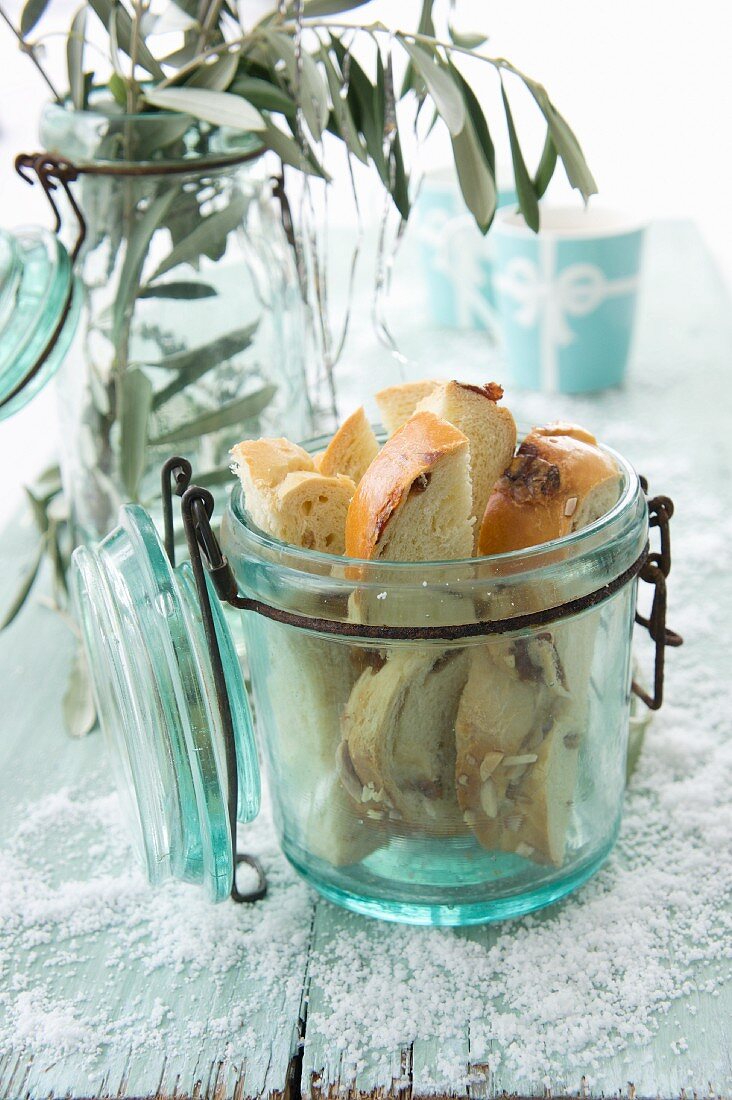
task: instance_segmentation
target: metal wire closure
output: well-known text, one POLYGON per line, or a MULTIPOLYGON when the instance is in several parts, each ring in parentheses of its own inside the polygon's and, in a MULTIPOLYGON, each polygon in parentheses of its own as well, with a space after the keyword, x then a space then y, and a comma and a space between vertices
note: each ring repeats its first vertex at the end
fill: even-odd
MULTIPOLYGON (((660 710, 663 700, 665 657, 665 647, 679 647, 684 642, 680 635, 666 627, 667 594, 666 583, 671 567, 671 551, 669 523, 674 511, 673 502, 667 496, 659 496, 648 500, 649 528, 658 527, 660 534, 660 551, 649 554, 640 572, 640 578, 655 586, 650 616, 646 618, 636 611, 635 622, 647 629, 655 644, 654 688, 652 697, 634 680, 632 687, 633 692, 652 710, 660 710)), ((642 478, 643 491, 647 491, 647 482, 642 478)))
POLYGON ((162 490, 165 531, 165 547, 173 567, 175 562, 172 504, 172 493, 182 498, 181 509, 191 565, 193 571, 212 668, 217 705, 220 715, 224 738, 228 792, 227 804, 232 850, 233 874, 230 896, 236 903, 251 903, 262 899, 267 894, 267 883, 264 870, 255 856, 237 852, 238 773, 234 731, 230 705, 218 640, 216 634, 202 557, 202 548, 207 557, 211 539, 215 539, 209 522, 214 508, 213 496, 205 489, 190 485, 191 465, 186 459, 174 456, 164 464, 162 472, 162 490), (250 891, 242 892, 238 889, 236 870, 242 863, 249 866, 256 872, 256 883, 250 891))

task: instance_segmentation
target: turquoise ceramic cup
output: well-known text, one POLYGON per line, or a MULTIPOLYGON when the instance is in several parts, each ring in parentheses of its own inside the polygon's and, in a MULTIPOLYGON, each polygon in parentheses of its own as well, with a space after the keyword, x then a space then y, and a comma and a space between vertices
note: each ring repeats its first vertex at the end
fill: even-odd
POLYGON ((597 209, 541 208, 541 230, 535 235, 514 210, 500 210, 492 233, 494 252, 494 290, 501 323, 509 380, 518 387, 546 392, 577 393, 596 391, 620 384, 624 379, 631 349, 634 326, 644 228, 640 221, 625 215, 597 209))
MULTIPOLYGON (((494 331, 497 324, 493 279, 494 248, 491 231, 484 237, 478 229, 471 214, 466 210, 453 173, 446 170, 425 176, 415 211, 415 223, 430 320, 440 327, 494 331)), ((512 187, 499 189, 498 206, 516 203, 516 194, 512 187)))

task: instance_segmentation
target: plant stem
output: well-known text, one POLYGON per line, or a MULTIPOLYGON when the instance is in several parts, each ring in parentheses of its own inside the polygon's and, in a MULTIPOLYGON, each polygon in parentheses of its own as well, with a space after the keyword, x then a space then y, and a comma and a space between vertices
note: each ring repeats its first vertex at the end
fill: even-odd
POLYGON ((21 51, 27 55, 38 71, 57 102, 61 102, 62 96, 55 87, 53 83, 36 56, 33 47, 26 42, 20 32, 13 24, 1 6, 0 7, 0 17, 4 21, 18 41, 21 51))

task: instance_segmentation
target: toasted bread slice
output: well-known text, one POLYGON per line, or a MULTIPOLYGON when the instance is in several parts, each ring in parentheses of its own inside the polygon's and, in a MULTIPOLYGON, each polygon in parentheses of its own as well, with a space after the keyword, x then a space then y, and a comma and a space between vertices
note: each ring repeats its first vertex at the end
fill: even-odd
POLYGON ((390 386, 376 393, 375 398, 383 424, 389 435, 393 434, 406 423, 414 413, 419 402, 428 395, 440 384, 435 380, 421 380, 390 386))
POLYGON ((492 382, 481 387, 448 380, 440 385, 418 403, 416 411, 430 411, 451 423, 467 437, 470 448, 470 467, 472 486, 472 513, 476 520, 474 531, 474 550, 477 546, 481 523, 488 500, 495 484, 511 462, 516 445, 516 427, 511 411, 497 403, 503 396, 502 386, 492 382))
POLYGON ((366 669, 356 683, 343 714, 342 729, 353 770, 363 788, 363 800, 371 804, 372 809, 431 835, 448 834, 463 826, 454 788, 455 753, 455 718, 457 706, 467 673, 467 655, 463 649, 446 650, 396 650, 378 670, 366 669))
POLYGON ((363 407, 360 407, 343 422, 325 450, 317 459, 317 470, 325 476, 345 475, 357 484, 379 451, 379 445, 375 435, 366 417, 363 407))
POLYGON ((520 446, 516 457, 497 483, 488 501, 480 529, 478 548, 481 555, 501 553, 524 548, 564 536, 587 525, 607 512, 617 501, 620 488, 620 473, 614 460, 598 446, 593 436, 578 426, 562 423, 532 430, 520 446))
POLYGON ((416 414, 387 441, 362 478, 351 501, 346 522, 346 554, 351 557, 400 561, 420 561, 458 559, 471 556, 473 543, 473 525, 468 441, 464 434, 431 412, 416 414))
POLYGON ((284 439, 260 439, 240 443, 232 449, 233 468, 239 477, 244 491, 246 508, 255 524, 263 531, 293 545, 333 554, 343 554, 345 547, 345 520, 355 486, 351 479, 340 475, 329 477, 316 471, 313 461, 306 451, 284 439))

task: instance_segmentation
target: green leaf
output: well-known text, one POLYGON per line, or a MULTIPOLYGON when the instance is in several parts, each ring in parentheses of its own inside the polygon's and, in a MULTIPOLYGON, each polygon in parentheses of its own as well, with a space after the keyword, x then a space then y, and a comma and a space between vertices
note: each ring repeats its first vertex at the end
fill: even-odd
POLYGON ((540 219, 537 197, 521 151, 505 89, 502 82, 501 90, 508 129, 514 177, 520 210, 528 226, 536 233, 539 229, 540 219))
POLYGON ((118 345, 125 321, 131 317, 142 271, 152 237, 169 209, 175 197, 175 190, 171 188, 151 201, 140 218, 134 225, 131 233, 127 240, 124 260, 121 269, 114 302, 112 331, 114 344, 118 345))
POLYGON ((37 528, 41 536, 45 535, 49 527, 49 518, 47 508, 48 503, 37 497, 34 494, 28 487, 24 487, 24 491, 26 495, 37 528))
POLYGON ((361 141, 347 101, 341 97, 342 77, 336 70, 332 59, 326 47, 322 45, 319 55, 325 70, 334 114, 339 132, 349 151, 363 163, 367 163, 368 155, 361 141))
MULTIPOLYGON (((133 39, 133 25, 132 20, 122 3, 117 0, 88 0, 89 4, 104 25, 105 29, 109 29, 113 17, 116 13, 116 29, 119 47, 129 56, 131 56, 133 39)), ((136 54, 139 65, 157 79, 162 80, 165 75, 160 65, 150 52, 141 35, 137 37, 136 54)))
POLYGON ((201 282, 171 281, 157 285, 147 285, 138 293, 138 298, 151 298, 185 300, 207 299, 217 295, 217 290, 209 284, 201 282))
POLYGON ((240 95, 259 109, 280 112, 289 117, 294 117, 297 109, 295 101, 288 94, 278 87, 263 79, 246 76, 238 76, 229 89, 230 93, 240 95))
POLYGON ((423 79, 429 93, 441 117, 447 126, 452 136, 459 134, 464 127, 466 114, 463 98, 448 69, 437 57, 416 43, 409 41, 399 33, 397 37, 408 54, 419 76, 423 79))
POLYGON ((555 170, 557 159, 557 150, 548 128, 541 157, 533 183, 533 187, 538 200, 544 195, 555 170))
POLYGON ((452 25, 448 23, 448 32, 451 40, 455 45, 464 49, 475 49, 486 43, 488 39, 486 35, 479 32, 459 31, 452 25))
POLYGON ((146 100, 150 105, 187 114, 215 125, 226 126, 246 132, 264 130, 266 125, 263 117, 258 110, 238 95, 202 88, 187 87, 151 88, 145 89, 144 95, 146 100))
MULTIPOLYGON (((389 187, 389 173, 384 154, 384 126, 383 109, 376 89, 356 59, 351 55, 348 59, 348 102, 355 125, 363 137, 367 151, 383 182, 389 187)), ((335 35, 331 35, 331 44, 343 72, 346 62, 347 51, 342 43, 335 35)))
POLYGON ((290 91, 297 101, 297 92, 299 83, 299 98, 306 123, 314 139, 319 142, 327 123, 329 114, 328 96, 325 85, 317 66, 308 52, 303 50, 301 54, 301 70, 299 75, 294 43, 290 36, 282 32, 266 31, 264 37, 267 45, 270 67, 276 72, 278 62, 284 62, 290 91))
POLYGON ((460 88, 471 123, 472 122, 476 137, 479 143, 494 180, 495 182, 495 151, 485 116, 476 95, 462 74, 454 65, 450 64, 451 71, 460 88))
POLYGON ((96 722, 96 713, 85 654, 78 642, 73 657, 66 689, 62 701, 62 711, 65 728, 71 737, 84 737, 93 729, 96 722))
POLYGON ((200 378, 210 370, 220 365, 251 346, 253 336, 258 326, 258 320, 251 325, 227 334, 208 344, 167 357, 150 366, 170 370, 175 370, 179 373, 175 379, 155 394, 153 401, 153 410, 159 408, 183 389, 200 378))
POLYGON ((36 551, 30 565, 22 578, 18 589, 9 606, 0 620, 0 632, 12 623, 22 608, 30 593, 37 577, 46 548, 46 538, 44 537, 37 546, 36 551))
POLYGON ((224 52, 212 62, 201 65, 186 82, 185 87, 192 88, 203 88, 215 91, 225 91, 231 83, 237 71, 239 60, 239 52, 224 52))
POLYGON ((452 138, 453 153, 461 191, 466 204, 483 233, 487 232, 495 213, 497 198, 494 178, 490 167, 486 160, 471 121, 467 119, 463 130, 452 138))
POLYGON ((123 107, 126 105, 126 86, 124 80, 116 73, 112 73, 107 83, 108 88, 116 102, 123 107))
POLYGON ((85 85, 83 67, 83 62, 87 9, 85 5, 78 9, 73 18, 67 39, 66 48, 68 81, 72 103, 75 109, 83 111, 85 102, 85 85))
MULTIPOLYGON (((410 60, 406 68, 401 89, 400 98, 404 97, 410 90, 414 90, 419 98, 423 98, 425 90, 424 85, 416 75, 414 66, 410 60)), ((419 34, 435 37, 434 21, 432 15, 432 9, 434 5, 434 0, 423 0, 417 30, 419 34)))
POLYGON ((391 152, 393 167, 390 190, 394 203, 401 217, 406 221, 409 217, 411 207, 409 195, 409 181, 406 173, 399 135, 398 131, 394 137, 391 152))
POLYGON ((579 190, 585 200, 597 192, 597 186, 593 176, 586 162, 577 138, 565 120, 555 108, 543 86, 523 77, 525 83, 545 117, 559 156, 562 160, 571 186, 579 190))
POLYGON ((146 466, 146 453, 148 442, 148 427, 152 405, 153 389, 151 382, 140 369, 126 370, 121 380, 120 448, 121 452, 120 465, 123 485, 131 500, 136 500, 140 482, 146 466))
POLYGON ((32 490, 35 496, 42 500, 44 503, 48 503, 53 497, 59 493, 62 487, 60 469, 59 464, 55 463, 48 467, 37 476, 33 483, 32 490))
POLYGON ((147 283, 152 283, 168 271, 184 263, 195 264, 202 255, 220 257, 225 249, 229 234, 242 225, 247 207, 248 201, 241 191, 236 191, 226 207, 211 214, 201 220, 194 229, 180 240, 163 260, 147 283))
MULTIPOLYGON (((334 15, 361 7, 370 2, 370 0, 305 0, 303 7, 303 17, 312 18, 334 15)), ((290 11, 294 10, 294 3, 287 6, 290 11)))
POLYGON ((234 401, 218 409, 202 414, 185 424, 179 425, 158 437, 152 442, 156 445, 182 441, 203 436, 234 425, 257 416, 270 403, 278 388, 271 384, 254 393, 234 401))
POLYGON ((325 171, 314 158, 312 163, 304 155, 299 145, 293 138, 286 134, 270 121, 266 119, 266 129, 262 136, 265 145, 275 153, 283 163, 289 165, 306 174, 320 176, 326 180, 330 178, 325 171))
POLYGON ((48 5, 49 0, 27 0, 22 12, 20 24, 20 34, 25 39, 37 24, 43 15, 48 5))

